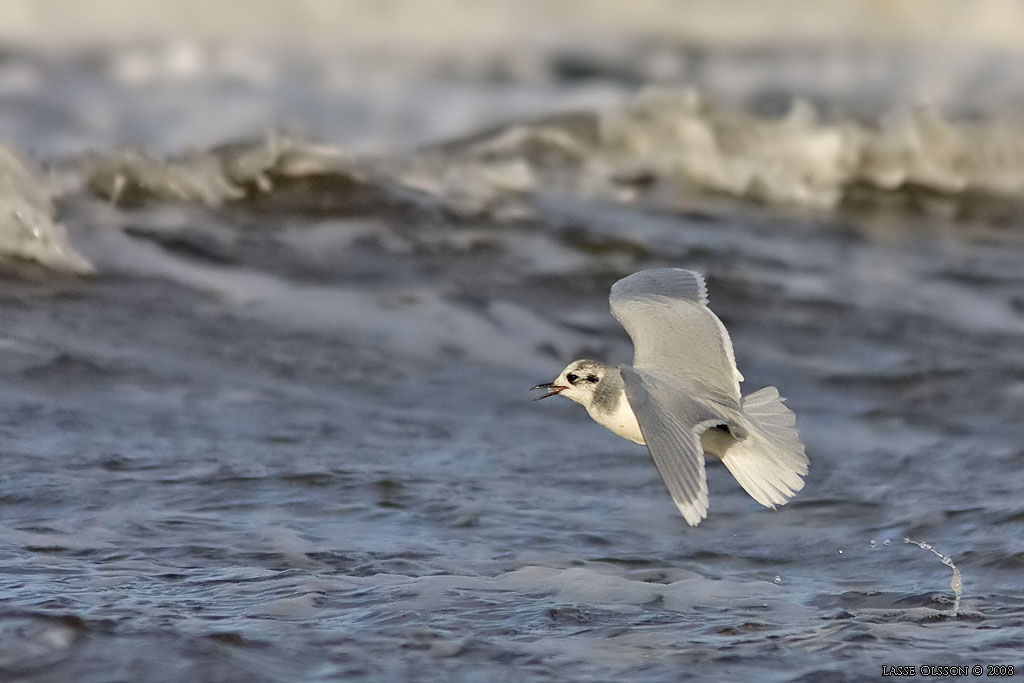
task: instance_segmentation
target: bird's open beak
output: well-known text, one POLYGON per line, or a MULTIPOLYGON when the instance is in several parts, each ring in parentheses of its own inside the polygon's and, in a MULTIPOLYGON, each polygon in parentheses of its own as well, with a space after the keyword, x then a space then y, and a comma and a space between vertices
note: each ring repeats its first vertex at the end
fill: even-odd
POLYGON ((547 393, 534 399, 535 400, 539 400, 553 396, 554 396, 570 387, 560 385, 556 385, 553 383, 546 383, 544 384, 539 384, 531 388, 531 391, 538 389, 548 389, 547 393))

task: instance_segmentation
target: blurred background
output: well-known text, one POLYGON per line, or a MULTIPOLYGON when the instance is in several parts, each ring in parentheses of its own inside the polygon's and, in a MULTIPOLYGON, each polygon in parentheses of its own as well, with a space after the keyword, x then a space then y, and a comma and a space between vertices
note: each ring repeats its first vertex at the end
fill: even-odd
POLYGON ((9 0, 0 5, 0 544, 0 678, 13 681, 674 680, 697 671, 707 680, 849 680, 881 664, 1008 664, 1024 645, 1024 510, 1021 503, 1024 385, 1024 4, 996 0, 539 2, 80 2, 9 0), (632 346, 606 308, 609 286, 632 271, 670 265, 706 273, 712 306, 732 334, 746 393, 775 384, 793 407, 812 464, 805 489, 777 512, 758 507, 717 463, 709 463, 710 515, 695 529, 679 517, 645 450, 605 432, 569 401, 532 403, 527 390, 581 355, 628 364, 632 346))
POLYGON ((811 3, 800 0, 782 0, 768 5, 747 0, 670 2, 666 0, 640 0, 628 12, 610 0, 505 3, 460 1, 415 3, 391 2, 371 3, 300 0, 290 3, 225 1, 213 5, 187 0, 170 7, 163 3, 120 0, 89 6, 64 0, 12 0, 4 5, 4 38, 54 47, 170 39, 243 42, 305 50, 331 49, 343 42, 362 49, 401 45, 424 52, 487 51, 570 43, 583 45, 599 39, 620 42, 646 40, 728 47, 751 45, 777 46, 780 36, 797 44, 836 47, 894 45, 941 48, 956 47, 1020 50, 1020 4, 1006 0, 983 0, 969 9, 954 0, 911 0, 811 3))

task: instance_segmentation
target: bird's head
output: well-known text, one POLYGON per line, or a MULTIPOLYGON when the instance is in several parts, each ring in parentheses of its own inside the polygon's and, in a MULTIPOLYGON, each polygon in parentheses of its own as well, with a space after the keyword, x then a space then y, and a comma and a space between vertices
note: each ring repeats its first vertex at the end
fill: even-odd
POLYGON ((607 364, 599 361, 584 359, 572 361, 553 382, 536 385, 530 390, 547 389, 547 393, 534 400, 538 400, 560 394, 588 408, 594 400, 594 395, 612 367, 607 364))

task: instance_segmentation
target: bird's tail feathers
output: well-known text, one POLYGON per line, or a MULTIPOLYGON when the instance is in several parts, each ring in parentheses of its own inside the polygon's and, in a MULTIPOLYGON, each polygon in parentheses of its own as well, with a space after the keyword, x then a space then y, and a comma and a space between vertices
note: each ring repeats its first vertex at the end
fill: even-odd
POLYGON ((794 413, 784 405, 784 400, 775 387, 767 387, 742 398, 742 410, 752 426, 746 438, 731 445, 722 457, 724 464, 749 495, 763 505, 774 509, 776 505, 783 505, 804 486, 803 476, 808 473, 808 461, 796 427, 794 413))

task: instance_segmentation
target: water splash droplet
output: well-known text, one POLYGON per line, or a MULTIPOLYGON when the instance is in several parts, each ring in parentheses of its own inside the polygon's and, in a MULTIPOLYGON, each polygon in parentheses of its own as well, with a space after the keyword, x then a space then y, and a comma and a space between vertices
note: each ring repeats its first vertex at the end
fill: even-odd
POLYGON ((958 616, 962 593, 962 576, 960 571, 955 565, 950 557, 934 549, 931 544, 925 542, 913 540, 905 536, 904 543, 916 545, 922 549, 926 550, 939 557, 942 563, 946 566, 952 569, 952 576, 950 586, 954 593, 953 617, 958 616))

